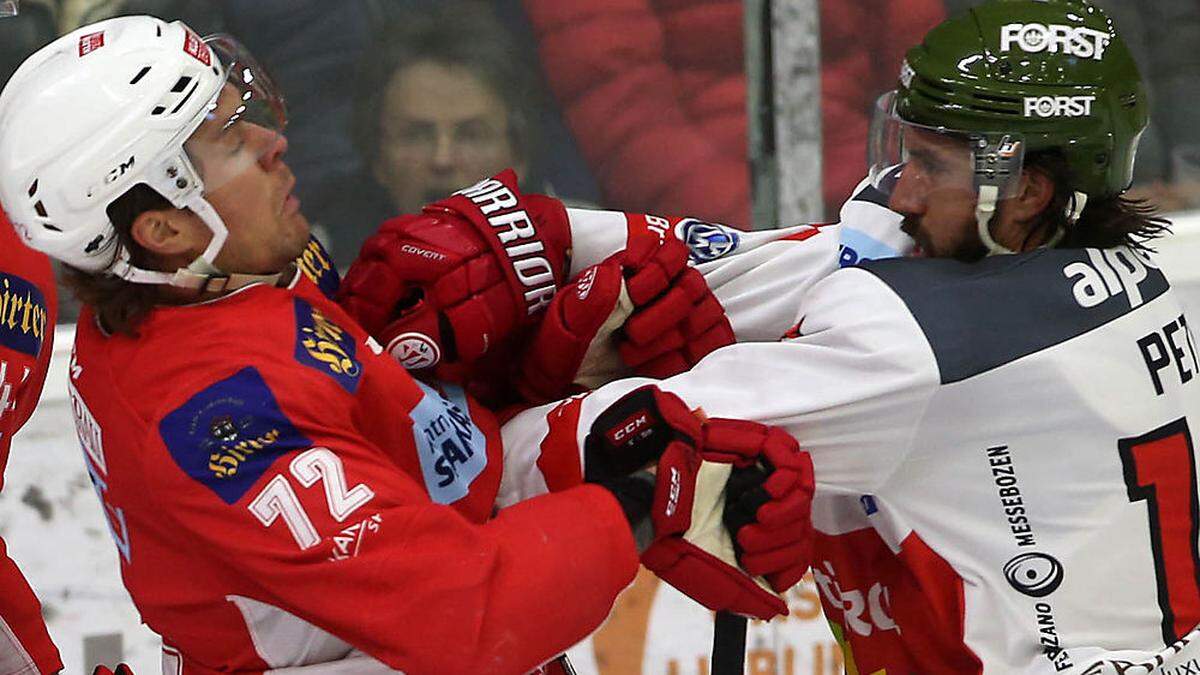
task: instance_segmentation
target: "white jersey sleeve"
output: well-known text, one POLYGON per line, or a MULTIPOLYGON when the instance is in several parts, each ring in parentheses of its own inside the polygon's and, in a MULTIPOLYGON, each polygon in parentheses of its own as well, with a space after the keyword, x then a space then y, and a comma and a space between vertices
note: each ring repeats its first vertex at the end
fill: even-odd
MULTIPOLYGON (((709 416, 749 419, 783 427, 802 441, 803 447, 812 454, 817 479, 823 490, 859 494, 869 492, 886 480, 907 452, 910 437, 938 383, 937 365, 930 347, 902 301, 874 276, 860 269, 844 269, 817 282, 804 300, 800 334, 783 342, 740 343, 715 351, 688 372, 660 381, 638 378, 611 383, 582 398, 532 409, 511 420, 503 429, 505 447, 540 447, 547 437, 572 438, 580 448, 594 418, 624 393, 650 382, 676 394, 709 416)), ((537 472, 506 472, 500 498, 508 503, 547 489, 544 477, 537 472)))
POLYGON ((879 187, 864 179, 840 211, 841 220, 838 224, 802 225, 779 229, 748 232, 692 218, 672 218, 604 210, 568 209, 573 245, 571 276, 625 248, 632 236, 673 236, 689 246, 692 264, 699 270, 724 309, 739 342, 778 340, 797 320, 801 299, 815 283, 835 270, 867 260, 903 256, 910 252, 914 242, 899 229, 903 217, 887 208, 888 193, 895 177, 884 178, 879 187))
POLYGON ((904 216, 889 209, 890 192, 899 176, 899 170, 895 169, 883 177, 877 186, 867 177, 855 188, 850 199, 842 206, 839 215, 841 226, 841 266, 851 266, 865 261, 906 256, 912 252, 915 242, 900 229, 904 216))
POLYGON ((747 232, 723 225, 687 218, 663 218, 658 216, 606 211, 568 209, 572 230, 573 249, 571 276, 625 248, 630 238, 646 236, 677 238, 689 246, 692 265, 700 272, 724 309, 739 342, 777 340, 795 323, 800 297, 817 281, 838 268, 840 244, 837 225, 802 225, 784 229, 747 232))

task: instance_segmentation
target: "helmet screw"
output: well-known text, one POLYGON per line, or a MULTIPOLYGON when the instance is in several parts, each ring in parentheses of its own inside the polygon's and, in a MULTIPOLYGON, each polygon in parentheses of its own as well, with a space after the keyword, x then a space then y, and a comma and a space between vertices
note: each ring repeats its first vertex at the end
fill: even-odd
POLYGON ((173 166, 167 168, 166 172, 168 177, 175 178, 178 174, 178 169, 173 166))
POLYGON ((188 187, 188 182, 186 179, 180 178, 175 183, 178 188, 182 189, 188 187))

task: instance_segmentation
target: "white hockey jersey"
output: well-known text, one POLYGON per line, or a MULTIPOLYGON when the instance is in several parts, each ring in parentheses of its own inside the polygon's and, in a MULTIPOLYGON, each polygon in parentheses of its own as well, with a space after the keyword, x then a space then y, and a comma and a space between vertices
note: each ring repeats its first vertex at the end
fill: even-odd
MULTIPOLYGON (((789 230, 741 255, 797 256, 767 273, 761 267, 712 285, 721 301, 742 297, 728 289, 738 284, 751 296, 757 279, 768 278, 771 312, 742 312, 727 303, 739 339, 762 339, 781 324, 797 325, 785 341, 738 344, 716 351, 689 372, 658 383, 713 416, 747 418, 785 427, 812 454, 818 482, 813 521, 820 534, 814 569, 828 616, 844 645, 851 673, 1124 673, 1195 664, 1190 632, 1200 621, 1200 565, 1195 453, 1188 417, 1200 415, 1195 379, 1200 368, 1184 312, 1154 262, 1128 249, 1042 251, 966 264, 945 260, 882 260, 831 273, 842 253, 838 228, 825 228, 798 245, 789 230), (804 267, 800 260, 820 249, 821 266, 804 267)), ((580 447, 594 415, 645 378, 612 383, 587 396, 525 412, 504 427, 505 448, 536 448, 548 437, 574 436, 580 447)), ((508 472, 502 500, 555 487, 554 466, 508 472)), ((720 266, 716 260, 698 266, 712 280, 720 266)))

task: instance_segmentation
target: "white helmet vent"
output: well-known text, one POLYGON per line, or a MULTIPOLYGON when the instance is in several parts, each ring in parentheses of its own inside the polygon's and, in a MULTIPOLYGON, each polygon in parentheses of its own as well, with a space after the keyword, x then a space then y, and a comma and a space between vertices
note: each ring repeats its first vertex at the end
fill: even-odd
POLYGON ((151 71, 151 66, 144 66, 133 78, 130 82, 130 85, 135 85, 151 71))
POLYGON ((179 78, 171 90, 161 98, 151 112, 151 116, 160 116, 165 114, 169 117, 174 115, 182 109, 199 87, 200 81, 186 75, 179 78))

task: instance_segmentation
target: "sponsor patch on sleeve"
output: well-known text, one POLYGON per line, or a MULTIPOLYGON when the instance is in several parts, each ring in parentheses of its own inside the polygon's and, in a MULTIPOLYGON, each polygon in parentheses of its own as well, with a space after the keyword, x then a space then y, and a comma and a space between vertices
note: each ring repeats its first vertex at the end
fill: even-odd
POLYGON ((295 301, 295 311, 297 331, 295 358, 299 362, 331 377, 350 394, 355 393, 362 374, 361 362, 357 359, 355 338, 341 327, 329 320, 321 311, 298 297, 295 301))
POLYGON ((484 434, 471 419, 466 399, 461 388, 453 385, 443 385, 445 394, 417 380, 424 395, 418 404, 411 412, 414 439, 421 463, 424 480, 432 501, 441 504, 450 504, 466 496, 472 483, 485 469, 488 461, 484 434))
POLYGON ((164 417, 159 425, 159 431, 173 459, 186 474, 209 488, 228 504, 236 503, 267 470, 277 458, 292 451, 310 447, 311 443, 287 418, 258 370, 248 366, 227 379, 216 382, 193 396, 181 406, 164 417))
POLYGON ((691 218, 685 218, 676 225, 678 237, 689 247, 691 260, 697 264, 716 260, 736 251, 740 244, 741 238, 739 231, 728 226, 706 222, 691 218))
POLYGON ((22 277, 0 273, 0 345, 36 358, 39 353, 47 330, 48 316, 45 297, 37 286, 22 277))
POLYGON ((340 275, 328 252, 316 238, 312 237, 301 255, 296 259, 296 263, 302 273, 312 281, 327 298, 334 299, 340 286, 340 275))

